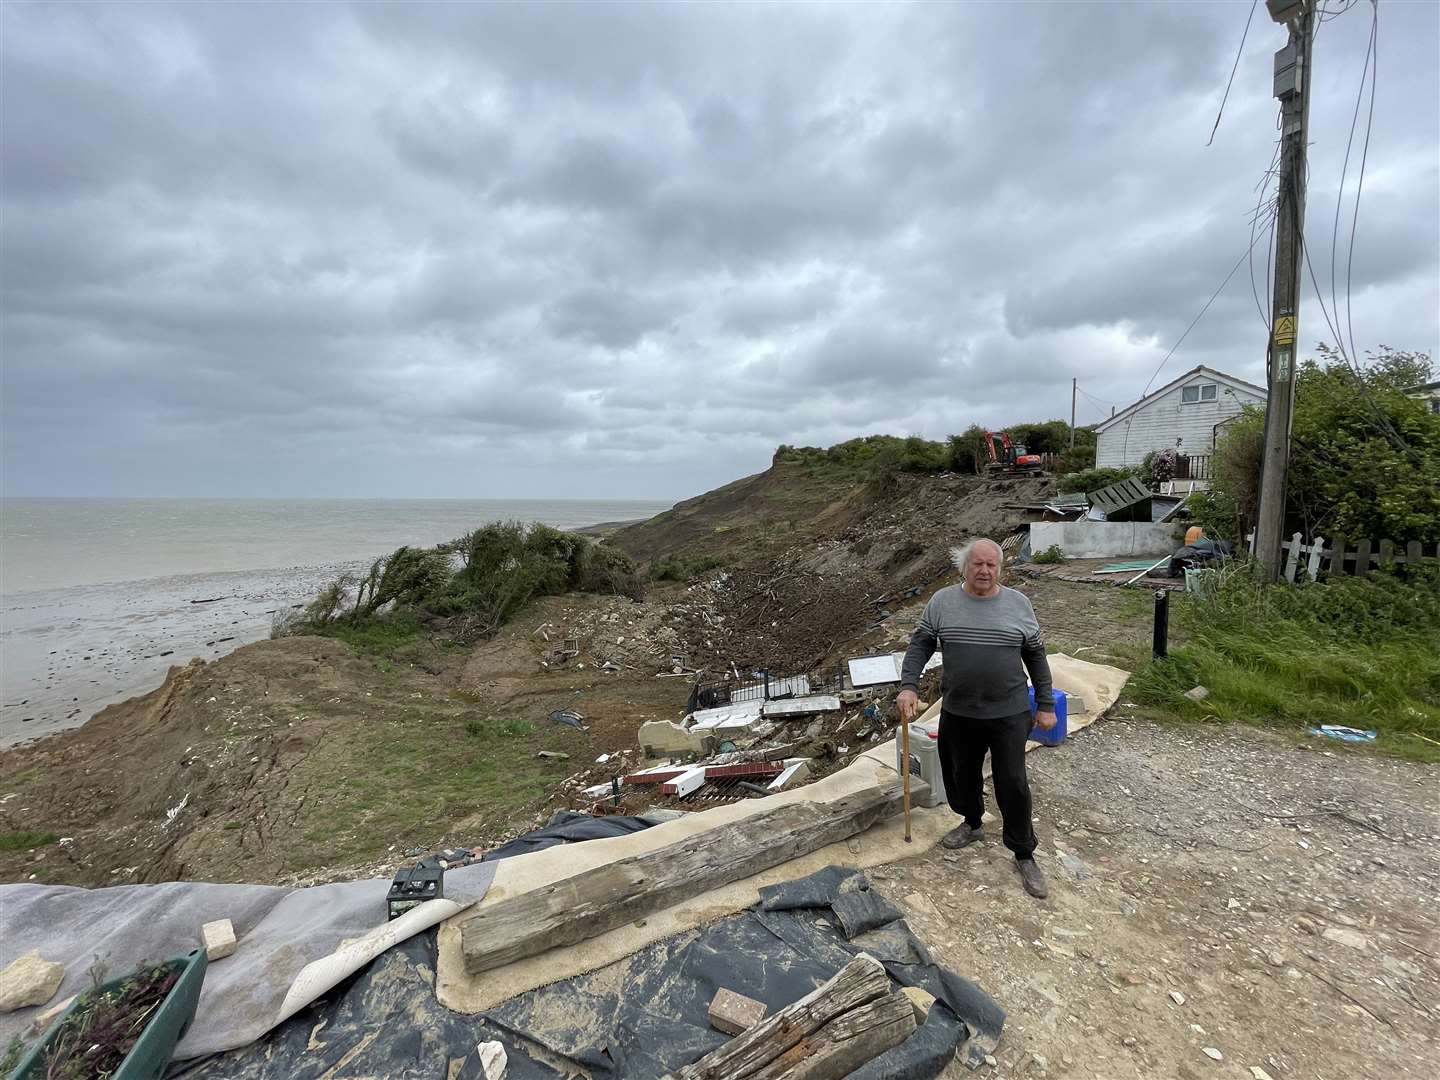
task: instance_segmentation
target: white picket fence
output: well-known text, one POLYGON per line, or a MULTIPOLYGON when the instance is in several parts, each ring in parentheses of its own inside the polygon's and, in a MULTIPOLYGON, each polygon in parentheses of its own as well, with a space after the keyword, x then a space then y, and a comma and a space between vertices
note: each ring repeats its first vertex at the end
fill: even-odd
MULTIPOLYGON (((1389 539, 1381 539, 1377 545, 1367 538, 1355 542, 1353 548, 1343 537, 1330 541, 1320 536, 1306 543, 1298 531, 1280 545, 1285 562, 1281 574, 1282 580, 1295 583, 1301 570, 1314 582, 1322 571, 1332 575, 1364 574, 1375 568, 1440 559, 1440 543, 1412 541, 1400 546, 1389 539)), ((1250 551, 1254 552, 1255 535, 1252 531, 1245 538, 1250 551)))

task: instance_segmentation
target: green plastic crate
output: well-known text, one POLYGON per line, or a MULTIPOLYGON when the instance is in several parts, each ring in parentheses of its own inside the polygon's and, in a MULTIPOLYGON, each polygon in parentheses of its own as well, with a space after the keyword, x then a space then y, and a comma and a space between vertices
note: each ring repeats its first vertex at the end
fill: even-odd
MULTIPOLYGON (((175 1047, 188 1029, 195 1013, 207 966, 206 952, 201 948, 166 961, 166 966, 182 969, 179 979, 156 1011, 139 1039, 113 1074, 111 1080, 159 1080, 169 1063, 175 1047)), ((53 1022, 41 1040, 34 1045, 9 1076, 8 1080, 34 1080, 42 1076, 42 1055, 64 1022, 87 996, 112 990, 132 976, 133 972, 108 981, 95 990, 85 992, 53 1022)))

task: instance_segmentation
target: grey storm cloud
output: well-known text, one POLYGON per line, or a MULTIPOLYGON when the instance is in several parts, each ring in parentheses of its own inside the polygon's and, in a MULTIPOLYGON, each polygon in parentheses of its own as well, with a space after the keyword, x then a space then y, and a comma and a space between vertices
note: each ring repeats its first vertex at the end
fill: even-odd
MULTIPOLYGON (((525 4, 10 4, 0 6, 0 329, 4 489, 7 494, 684 496, 763 467, 776 443, 822 444, 877 431, 938 437, 966 426, 1065 416, 1077 377, 1084 423, 1132 400, 1247 246, 1258 183, 1274 148, 1269 58, 1285 34, 1257 11, 1214 146, 1205 146, 1249 8, 1244 3, 856 5, 525 4)), ((1379 89, 1349 290, 1358 345, 1435 349, 1440 340, 1440 7, 1381 4, 1379 89)), ((1335 201, 1372 9, 1362 2, 1325 23, 1318 38, 1308 221, 1312 255, 1328 304, 1335 201)), ((1252 380, 1261 374, 1265 334, 1244 264, 1159 378, 1204 362, 1252 380)), ((1311 343, 1332 337, 1307 285, 1301 335, 1311 343)), ((1354 156, 1337 250, 1342 301, 1354 156)), ((1254 288, 1264 298, 1265 243, 1255 247, 1254 288)))

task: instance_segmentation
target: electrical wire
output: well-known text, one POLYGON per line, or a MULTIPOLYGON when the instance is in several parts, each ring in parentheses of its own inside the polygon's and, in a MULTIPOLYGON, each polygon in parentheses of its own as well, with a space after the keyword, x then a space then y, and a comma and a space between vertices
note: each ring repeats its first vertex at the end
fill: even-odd
POLYGON ((1252 0, 1252 4, 1231 71, 1210 136, 1206 143, 1207 147, 1213 144, 1234 79, 1241 58, 1258 0, 1252 0))
POLYGON ((1352 355, 1356 352, 1353 330, 1353 320, 1351 309, 1354 249, 1360 203, 1370 140, 1373 125, 1376 79, 1378 72, 1378 0, 1372 0, 1372 26, 1369 53, 1372 62, 1368 65, 1371 75, 1371 87, 1366 129, 1355 196, 1346 268, 1346 319, 1352 355))

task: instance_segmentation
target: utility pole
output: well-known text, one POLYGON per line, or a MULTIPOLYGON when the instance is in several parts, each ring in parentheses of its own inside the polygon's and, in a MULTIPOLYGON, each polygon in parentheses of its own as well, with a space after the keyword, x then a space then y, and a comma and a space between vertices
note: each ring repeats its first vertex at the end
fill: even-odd
POLYGON ((1267 344, 1268 392, 1259 504, 1254 554, 1263 577, 1277 581, 1280 572, 1296 376, 1296 347, 1303 258, 1307 138, 1316 0, 1266 0, 1271 19, 1288 27, 1289 43, 1274 55, 1274 96, 1281 101, 1281 150, 1275 230, 1275 258, 1271 338, 1267 344))
POLYGON ((1070 438, 1069 447, 1072 451, 1075 446, 1076 397, 1077 385, 1077 378, 1072 377, 1072 403, 1070 421, 1070 438))

